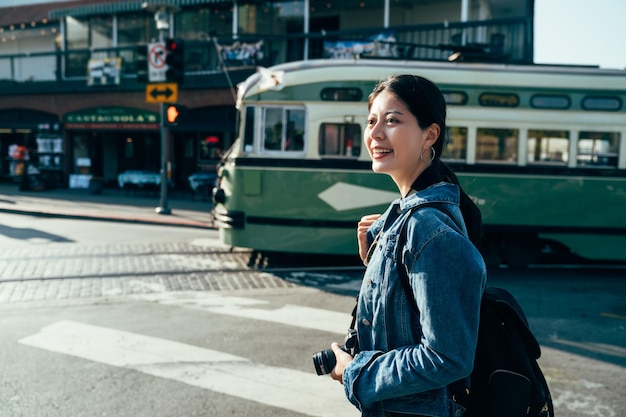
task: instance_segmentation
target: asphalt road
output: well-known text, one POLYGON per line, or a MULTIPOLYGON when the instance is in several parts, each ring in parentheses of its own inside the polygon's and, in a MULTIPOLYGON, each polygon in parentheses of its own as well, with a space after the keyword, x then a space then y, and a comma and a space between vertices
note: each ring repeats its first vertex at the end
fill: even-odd
MULTIPOLYGON (((344 399, 341 387, 327 377, 315 376, 310 355, 342 339, 359 283, 360 271, 341 268, 315 271, 295 268, 258 271, 249 268, 246 251, 231 252, 219 243, 216 231, 195 229, 2 215, 0 222, 0 356, 4 374, 0 382, 0 417, 95 416, 355 416, 359 414, 344 399)), ((626 315, 624 269, 590 269, 547 268, 518 270, 500 269, 490 270, 490 284, 505 287, 518 297, 544 350, 540 363, 550 385, 558 417, 622 417, 626 408, 626 315)))

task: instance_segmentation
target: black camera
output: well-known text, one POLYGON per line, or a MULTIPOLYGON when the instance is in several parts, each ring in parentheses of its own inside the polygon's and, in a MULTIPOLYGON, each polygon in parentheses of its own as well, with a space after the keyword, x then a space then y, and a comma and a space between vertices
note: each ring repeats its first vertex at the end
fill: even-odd
MULTIPOLYGON (((336 365, 336 358, 332 349, 328 349, 316 353, 312 355, 312 358, 317 375, 322 375, 329 374, 336 365)), ((353 356, 357 353, 357 349, 358 343, 356 330, 350 328, 345 338, 345 343, 340 346, 341 349, 353 356)))

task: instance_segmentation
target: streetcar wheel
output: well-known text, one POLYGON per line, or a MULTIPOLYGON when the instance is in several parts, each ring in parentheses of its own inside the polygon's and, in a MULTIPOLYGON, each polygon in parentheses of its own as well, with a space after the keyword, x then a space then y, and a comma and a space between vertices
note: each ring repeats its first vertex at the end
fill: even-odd
POLYGON ((537 236, 531 235, 513 235, 513 236, 502 237, 502 257, 506 263, 513 267, 526 267, 530 264, 536 263, 539 259, 541 254, 541 244, 537 236))

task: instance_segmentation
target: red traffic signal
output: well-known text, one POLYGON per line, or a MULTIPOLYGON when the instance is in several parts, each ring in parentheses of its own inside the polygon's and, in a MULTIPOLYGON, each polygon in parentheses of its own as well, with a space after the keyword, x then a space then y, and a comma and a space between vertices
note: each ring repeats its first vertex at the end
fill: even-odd
POLYGON ((164 106, 163 122, 165 126, 176 126, 179 122, 182 115, 185 111, 187 107, 175 104, 168 104, 164 106))
POLYGON ((182 84, 184 80, 184 47, 185 43, 184 40, 176 38, 166 38, 165 42, 166 56, 166 63, 168 67, 166 71, 166 81, 182 84))

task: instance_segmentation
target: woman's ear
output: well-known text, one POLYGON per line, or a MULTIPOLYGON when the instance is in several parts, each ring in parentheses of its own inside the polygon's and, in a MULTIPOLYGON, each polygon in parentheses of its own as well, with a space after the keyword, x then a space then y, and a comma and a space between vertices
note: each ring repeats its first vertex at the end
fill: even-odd
POLYGON ((432 123, 427 129, 427 136, 425 142, 428 146, 433 146, 434 144, 438 139, 440 135, 441 131, 441 129, 439 125, 435 123, 432 123))

